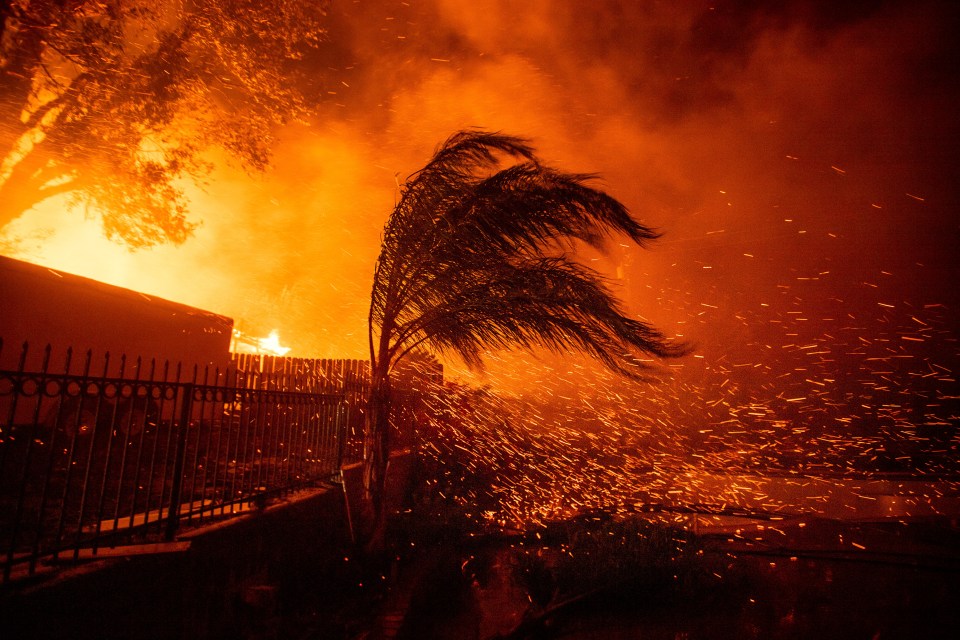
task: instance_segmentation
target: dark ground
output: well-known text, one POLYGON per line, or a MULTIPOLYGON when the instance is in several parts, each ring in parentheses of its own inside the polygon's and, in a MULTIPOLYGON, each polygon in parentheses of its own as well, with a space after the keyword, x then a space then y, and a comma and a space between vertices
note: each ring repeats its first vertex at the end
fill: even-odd
POLYGON ((482 534, 457 517, 440 518, 417 512, 401 517, 389 538, 394 546, 376 558, 365 557, 351 544, 334 500, 275 522, 257 517, 196 541, 187 556, 131 560, 26 597, 3 597, 3 638, 212 638, 321 640, 543 638, 580 640, 634 638, 661 640, 732 639, 897 639, 957 637, 960 623, 960 529, 948 519, 861 523, 830 520, 765 520, 699 536, 642 520, 593 519, 561 523, 524 535, 482 534))
MULTIPOLYGON (((480 639, 489 638, 562 638, 576 640, 643 638, 656 640, 804 638, 872 639, 955 638, 960 628, 960 532, 947 521, 860 523, 821 520, 770 523, 736 533, 681 538, 681 552, 671 560, 636 555, 663 550, 647 546, 597 550, 584 564, 557 562, 556 549, 577 549, 554 537, 501 540, 463 545, 427 545, 407 557, 392 588, 385 593, 379 620, 364 637, 480 639), (539 567, 525 558, 545 558, 539 567), (603 573, 613 577, 604 585, 603 573)), ((612 536, 635 534, 633 527, 612 526, 612 536)), ((604 535, 611 535, 611 527, 602 527, 604 535)))
POLYGON ((556 618, 553 637, 581 640, 629 638, 672 639, 809 638, 865 639, 916 638, 955 638, 960 628, 960 576, 956 560, 949 563, 903 557, 854 557, 843 555, 763 552, 759 555, 728 555, 727 551, 711 554, 718 563, 714 585, 705 584, 687 597, 647 598, 629 591, 591 600, 556 618))

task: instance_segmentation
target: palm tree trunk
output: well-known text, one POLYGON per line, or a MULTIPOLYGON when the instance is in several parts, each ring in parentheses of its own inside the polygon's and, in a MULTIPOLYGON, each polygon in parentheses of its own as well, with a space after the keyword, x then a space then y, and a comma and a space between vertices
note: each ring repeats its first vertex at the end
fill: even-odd
POLYGON ((391 407, 391 398, 389 378, 385 378, 374 382, 368 402, 368 408, 365 441, 365 461, 368 467, 367 474, 366 489, 368 496, 375 504, 382 500, 386 467, 389 451, 389 415, 391 407))
POLYGON ((368 546, 378 544, 377 539, 382 538, 385 521, 385 495, 386 469, 389 458, 390 442, 390 424, 389 419, 392 401, 389 374, 379 366, 374 369, 371 381, 371 389, 367 405, 364 440, 364 481, 366 509, 366 522, 361 525, 368 540, 368 546))

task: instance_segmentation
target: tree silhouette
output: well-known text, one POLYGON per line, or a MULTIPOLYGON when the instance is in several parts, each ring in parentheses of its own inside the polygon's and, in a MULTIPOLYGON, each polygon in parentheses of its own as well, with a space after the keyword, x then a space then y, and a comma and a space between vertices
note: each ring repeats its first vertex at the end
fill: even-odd
POLYGON ((376 263, 369 319, 371 386, 365 438, 368 494, 379 520, 388 451, 391 373, 401 361, 420 350, 459 358, 472 368, 480 365, 486 349, 510 347, 544 347, 557 352, 583 352, 596 358, 612 370, 630 378, 641 378, 650 369, 638 357, 643 354, 674 358, 686 352, 686 346, 670 342, 653 326, 628 316, 599 273, 577 262, 573 252, 577 240, 602 250, 607 239, 616 233, 642 245, 658 236, 653 230, 637 222, 619 201, 588 185, 591 176, 561 172, 543 165, 525 139, 473 130, 455 133, 437 151, 425 167, 410 177, 385 227, 381 252, 376 263))
POLYGON ((169 241, 182 243, 192 229, 179 179, 201 177, 211 166, 205 150, 222 148, 249 170, 263 170, 267 163, 276 126, 309 111, 292 78, 298 59, 321 39, 325 3, 246 0, 211 0, 203 2, 171 2, 161 0, 12 0, 0 2, 0 229, 29 208, 53 196, 68 193, 72 204, 85 205, 87 214, 100 219, 107 235, 135 247, 169 241))

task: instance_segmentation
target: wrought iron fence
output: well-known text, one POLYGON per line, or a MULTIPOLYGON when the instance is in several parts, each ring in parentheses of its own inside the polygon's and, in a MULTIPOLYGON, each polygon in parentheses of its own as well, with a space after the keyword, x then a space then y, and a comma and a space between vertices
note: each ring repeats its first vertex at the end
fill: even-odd
POLYGON ((182 370, 177 366, 120 358, 119 375, 109 377, 105 374, 116 370, 116 362, 93 362, 90 352, 78 359, 68 350, 64 366, 52 371, 49 346, 37 371, 24 370, 28 348, 25 343, 16 369, 0 371, 0 555, 4 584, 16 573, 34 574, 40 562, 67 561, 98 553, 98 549, 132 541, 173 539, 180 527, 250 510, 266 498, 331 478, 351 451, 355 452, 365 372, 359 365, 327 360, 306 375, 288 362, 283 379, 260 359, 236 360, 229 370, 182 370))

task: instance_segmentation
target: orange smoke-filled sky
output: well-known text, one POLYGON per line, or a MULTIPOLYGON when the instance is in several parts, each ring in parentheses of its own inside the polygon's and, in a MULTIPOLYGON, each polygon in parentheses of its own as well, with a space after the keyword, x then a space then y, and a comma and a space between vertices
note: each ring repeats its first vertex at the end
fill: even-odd
POLYGON ((322 114, 309 125, 292 125, 281 137, 271 171, 256 178, 221 168, 204 192, 193 191, 193 217, 203 225, 185 245, 131 253, 100 238, 96 225, 54 203, 25 214, 7 233, 14 256, 229 315, 247 332, 263 336, 274 328, 298 356, 365 357, 368 293, 382 228, 405 177, 422 166, 436 146, 458 128, 477 127, 528 137, 549 162, 566 170, 599 174, 600 184, 645 222, 664 232, 650 252, 616 247, 602 267, 623 276, 619 286, 631 309, 714 357, 734 357, 749 344, 782 339, 760 313, 803 313, 811 319, 844 312, 859 320, 889 309, 957 308, 958 228, 958 13, 951 2, 665 2, 536 0, 519 4, 508 0, 403 2, 381 1, 332 2, 328 40, 312 61, 322 114))

